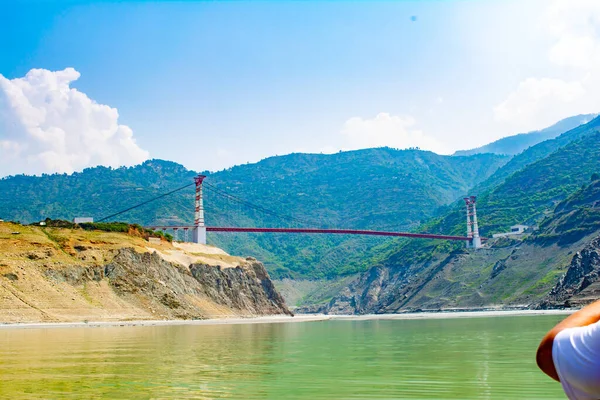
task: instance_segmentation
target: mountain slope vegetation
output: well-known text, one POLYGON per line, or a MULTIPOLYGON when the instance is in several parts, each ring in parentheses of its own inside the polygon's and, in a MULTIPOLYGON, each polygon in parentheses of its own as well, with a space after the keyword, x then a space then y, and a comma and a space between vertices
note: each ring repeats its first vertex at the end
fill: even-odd
MULTIPOLYGON (((560 139, 568 144, 540 160, 532 163, 506 178, 504 182, 479 196, 477 206, 481 236, 485 237, 508 230, 511 225, 524 223, 534 225, 550 213, 559 202, 565 199, 589 180, 590 176, 600 170, 600 142, 599 117, 588 124, 586 129, 577 128, 578 132, 568 132, 570 138, 581 138, 569 143, 564 138, 560 139)), ((367 252, 348 260, 352 270, 365 269, 365 264, 389 266, 416 263, 430 258, 434 254, 448 254, 463 247, 461 243, 426 240, 408 240, 400 239, 386 242, 374 247, 367 252)), ((441 208, 438 216, 431 219, 417 229, 418 231, 438 234, 465 235, 465 204, 461 199, 450 206, 441 208)), ((545 152, 549 145, 544 145, 545 152)))
MULTIPOLYGON (((277 216, 286 215, 295 219, 292 226, 300 226, 407 230, 416 227, 431 217, 436 209, 452 202, 508 161, 508 157, 489 154, 461 157, 442 156, 426 151, 379 148, 325 155, 317 154, 294 154, 266 159, 258 163, 238 166, 208 175, 206 182, 218 191, 231 193, 240 198, 266 208, 274 213, 266 214, 218 196, 215 191, 206 190, 206 221, 209 226, 290 226, 290 222, 277 216)), ((46 219, 71 219, 78 216, 104 217, 190 183, 196 173, 172 162, 152 160, 136 167, 113 169, 101 167, 88 169, 72 175, 16 176, 0 180, 0 218, 31 222, 46 219)), ((209 241, 233 254, 250 255, 262 260, 274 277, 330 277, 354 272, 345 261, 349 254, 363 251, 384 240, 370 238, 256 234, 234 235, 210 235, 209 241)), ((155 224, 175 225, 191 224, 193 220, 193 185, 167 197, 120 215, 115 219, 144 225, 155 224)))
MULTIPOLYGON (((600 133, 593 123, 573 141, 544 158, 511 175, 500 185, 480 196, 478 204, 481 232, 485 236, 504 231, 515 223, 540 224, 540 231, 524 242, 509 239, 493 240, 485 248, 476 252, 468 252, 461 245, 448 242, 400 240, 377 247, 353 262, 363 262, 367 258, 372 267, 320 310, 327 312, 392 312, 417 308, 476 307, 504 304, 526 305, 535 303, 550 290, 569 261, 570 254, 581 249, 587 242, 600 233, 598 209, 598 180, 588 185, 590 178, 597 179, 600 169, 600 133)), ((458 201, 446 214, 423 225, 419 230, 459 234, 464 230, 464 205, 458 201)))
MULTIPOLYGON (((356 282, 379 282, 389 289, 387 297, 368 301, 370 312, 386 312, 408 308, 523 302, 538 298, 556 278, 559 264, 565 260, 564 244, 574 249, 597 228, 593 220, 582 232, 563 225, 551 231, 546 229, 545 217, 561 213, 560 205, 569 203, 593 173, 600 171, 600 117, 554 138, 531 147, 514 157, 486 153, 469 156, 443 156, 419 150, 371 149, 333 154, 291 154, 208 174, 205 196, 206 220, 208 226, 330 227, 364 229, 407 230, 464 236, 464 205, 461 199, 465 194, 479 194, 478 207, 482 236, 504 231, 515 223, 542 224, 530 256, 546 266, 525 276, 517 274, 503 282, 509 289, 521 280, 524 285, 513 295, 492 288, 494 295, 471 290, 507 268, 495 264, 510 255, 521 242, 498 244, 474 255, 465 252, 463 243, 426 240, 395 240, 354 236, 340 236, 253 234, 211 234, 208 241, 234 254, 250 255, 263 261, 274 278, 313 279, 336 279, 344 275, 344 285, 351 275, 366 271, 356 282), (438 278, 452 264, 452 272, 433 289, 432 280, 438 278), (555 261, 542 260, 543 245, 555 261), (569 243, 558 240, 567 231, 573 238, 569 243), (445 293, 443 302, 434 301, 441 292, 445 293), (261 206, 249 209, 245 201, 261 206), (442 283, 452 286, 447 292, 442 283), (539 281, 533 290, 527 288, 539 281)), ((0 218, 33 222, 49 217, 67 219, 77 216, 107 216, 175 189, 182 189, 165 198, 117 216, 117 220, 146 225, 170 225, 191 224, 193 217, 193 178, 197 173, 172 162, 151 160, 139 166, 115 169, 99 167, 71 175, 17 176, 0 180, 0 218)), ((313 302, 333 297, 340 286, 332 282, 322 294, 312 293, 305 300, 313 302)), ((353 302, 361 284, 351 283, 341 293, 353 302)), ((587 208, 583 211, 571 210, 573 217, 587 220, 595 213, 587 208)))
POLYGON ((600 117, 596 117, 587 123, 565 132, 553 139, 547 140, 537 144, 527 149, 521 153, 513 157, 510 161, 500 168, 488 178, 474 188, 474 192, 481 193, 494 187, 500 184, 511 175, 527 166, 548 156, 562 147, 584 136, 596 132, 600 132, 600 117))

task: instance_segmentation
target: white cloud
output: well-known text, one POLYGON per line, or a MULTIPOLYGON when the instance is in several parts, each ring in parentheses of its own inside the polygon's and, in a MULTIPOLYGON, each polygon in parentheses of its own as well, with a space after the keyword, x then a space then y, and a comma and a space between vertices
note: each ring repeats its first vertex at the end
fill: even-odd
POLYGON ((0 175, 23 173, 33 174, 57 172, 70 173, 90 166, 101 165, 117 167, 124 165, 132 165, 143 161, 148 158, 148 152, 140 148, 136 143, 131 129, 127 126, 118 124, 118 111, 106 105, 98 104, 83 93, 70 87, 71 83, 79 78, 80 74, 73 67, 60 71, 51 71, 43 69, 33 69, 27 73, 25 77, 9 80, 0 74, 0 175))
POLYGON ((495 118, 500 121, 509 122, 520 127, 524 130, 529 131, 551 124, 563 117, 583 112, 578 101, 586 92, 581 82, 566 82, 559 79, 539 78, 529 78, 519 84, 518 88, 504 101, 494 108, 495 118))
POLYGON ((415 128, 416 122, 414 118, 410 116, 394 116, 387 113, 380 113, 371 119, 365 119, 358 117, 353 117, 346 121, 341 133, 345 137, 347 145, 344 149, 356 149, 388 146, 395 148, 421 147, 421 149, 430 150, 439 153, 445 153, 444 147, 439 142, 432 138, 427 136, 421 131, 415 128))
POLYGON ((574 67, 589 68, 593 66, 595 61, 597 51, 596 49, 598 45, 592 37, 587 37, 570 35, 566 35, 557 42, 549 51, 549 59, 554 63, 561 66, 574 67))
POLYGON ((515 90, 502 102, 493 108, 496 121, 507 123, 512 127, 524 131, 528 131, 552 124, 558 120, 575 114, 599 112, 600 106, 600 0, 558 0, 551 3, 542 15, 542 24, 553 42, 548 51, 548 59, 551 66, 562 67, 563 76, 551 78, 543 77, 531 77, 521 82, 515 90))
POLYGON ((545 25, 552 36, 557 40, 550 50, 549 55, 550 60, 558 65, 565 66, 588 68, 593 68, 600 60, 600 2, 596 0, 557 0, 552 3, 543 16, 545 25))

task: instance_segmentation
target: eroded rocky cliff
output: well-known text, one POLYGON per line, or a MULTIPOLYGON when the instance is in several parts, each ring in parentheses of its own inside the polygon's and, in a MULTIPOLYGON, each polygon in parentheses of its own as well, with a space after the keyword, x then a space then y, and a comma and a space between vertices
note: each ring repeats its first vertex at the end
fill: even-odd
POLYGON ((92 283, 97 284, 105 280, 108 285, 120 298, 141 309, 149 311, 154 317, 165 319, 199 319, 208 317, 237 316, 254 316, 274 314, 290 314, 282 297, 275 290, 263 265, 254 259, 248 258, 246 263, 234 268, 225 268, 203 264, 191 264, 189 268, 166 261, 156 253, 139 253, 131 248, 119 249, 113 261, 104 266, 82 268, 76 266, 61 270, 48 270, 45 275, 57 283, 66 282, 75 287, 84 287, 92 283))
POLYGON ((217 249, 201 249, 207 253, 190 253, 174 247, 167 242, 153 248, 141 238, 133 238, 123 234, 35 228, 0 223, 0 322, 84 321, 154 319, 190 319, 242 317, 283 314, 291 315, 283 299, 275 289, 264 266, 253 258, 244 259, 227 255, 217 249))

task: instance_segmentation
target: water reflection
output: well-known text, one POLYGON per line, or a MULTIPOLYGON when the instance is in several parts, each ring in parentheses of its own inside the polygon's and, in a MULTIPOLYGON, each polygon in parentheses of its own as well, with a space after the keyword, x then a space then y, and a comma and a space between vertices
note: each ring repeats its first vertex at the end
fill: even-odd
POLYGON ((386 321, 339 321, 278 324, 50 329, 28 330, 0 330, 0 397, 5 398, 257 398, 338 399, 392 398, 417 399, 564 399, 558 385, 541 374, 535 366, 533 353, 541 335, 560 318, 555 316, 538 317, 510 317, 440 320, 386 321))

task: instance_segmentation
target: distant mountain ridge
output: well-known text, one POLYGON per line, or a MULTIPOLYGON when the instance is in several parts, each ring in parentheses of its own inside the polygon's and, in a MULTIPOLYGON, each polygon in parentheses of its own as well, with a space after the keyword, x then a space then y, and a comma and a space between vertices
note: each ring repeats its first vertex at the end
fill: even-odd
POLYGON ((457 151, 452 155, 459 156, 466 156, 476 154, 489 153, 511 155, 515 155, 520 153, 529 147, 537 144, 546 140, 553 139, 565 132, 587 123, 598 116, 598 114, 583 114, 564 119, 549 127, 538 131, 534 131, 527 133, 523 133, 502 138, 486 145, 474 149, 457 151))

